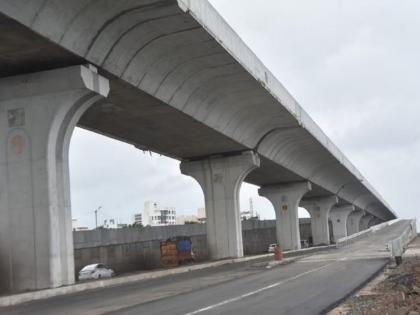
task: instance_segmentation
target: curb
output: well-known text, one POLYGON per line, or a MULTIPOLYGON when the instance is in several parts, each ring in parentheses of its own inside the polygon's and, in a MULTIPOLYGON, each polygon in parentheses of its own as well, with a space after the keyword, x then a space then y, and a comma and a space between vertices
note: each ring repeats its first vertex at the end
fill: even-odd
MULTIPOLYGON (((40 290, 0 297, 0 307, 6 307, 33 301, 45 299, 70 294, 79 293, 84 291, 110 287, 132 283, 145 280, 160 278, 171 275, 175 275, 189 272, 217 267, 229 264, 240 263, 273 257, 274 253, 272 253, 255 256, 249 256, 240 258, 228 259, 175 268, 141 273, 132 275, 128 275, 104 280, 99 280, 83 283, 79 283, 72 285, 49 289, 40 290)), ((285 258, 290 257, 295 257, 333 248, 336 246, 321 246, 300 250, 284 252, 285 258)))

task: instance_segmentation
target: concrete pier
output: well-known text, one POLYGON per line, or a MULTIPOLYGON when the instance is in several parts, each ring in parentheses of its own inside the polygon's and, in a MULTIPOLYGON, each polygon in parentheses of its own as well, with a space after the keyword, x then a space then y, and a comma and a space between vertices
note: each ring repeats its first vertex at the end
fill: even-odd
POLYGON ((365 212, 361 210, 357 210, 349 214, 347 221, 347 233, 349 236, 353 234, 358 233, 360 230, 360 221, 363 216, 365 213, 365 212))
POLYGON ((7 293, 55 287, 74 283, 74 267, 70 199, 68 156, 69 145, 72 132, 82 113, 93 104, 100 101, 109 91, 108 81, 87 67, 78 66, 67 68, 0 79, 0 262, 0 293, 7 293))
POLYGON ((200 185, 204 193, 207 221, 207 238, 211 259, 218 259, 232 257, 243 257, 243 250, 239 198, 240 187, 244 179, 251 171, 259 166, 259 157, 250 150, 239 155, 224 157, 215 157, 197 161, 187 162, 183 162, 180 166, 182 174, 188 175, 194 178, 200 185))
POLYGON ((373 217, 368 223, 368 228, 369 228, 376 225, 381 223, 382 222, 379 218, 373 217))
POLYGON ((352 205, 345 205, 347 206, 342 206, 333 208, 330 213, 330 218, 332 222, 333 230, 333 234, 334 242, 337 242, 338 239, 348 236, 347 233, 347 220, 350 213, 354 211, 355 207, 352 205))
POLYGON ((306 209, 310 213, 311 217, 311 227, 312 231, 313 245, 330 245, 329 219, 329 215, 330 211, 338 202, 338 198, 335 196, 329 196, 331 197, 313 198, 307 200, 301 201, 300 206, 306 209))
POLYGON ((359 230, 362 231, 368 229, 369 225, 369 223, 374 217, 370 214, 365 214, 361 219, 359 225, 359 230))
POLYGON ((303 196, 312 189, 310 182, 300 182, 284 185, 280 185, 266 186, 259 189, 259 195, 267 198, 273 205, 276 215, 277 241, 284 250, 295 250, 301 248, 300 240, 298 214, 298 206, 303 196))

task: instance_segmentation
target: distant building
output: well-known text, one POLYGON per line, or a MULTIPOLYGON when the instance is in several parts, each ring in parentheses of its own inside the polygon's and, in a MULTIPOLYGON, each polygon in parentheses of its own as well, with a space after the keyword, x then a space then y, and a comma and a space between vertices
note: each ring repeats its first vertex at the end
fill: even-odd
MULTIPOLYGON (((249 200, 249 210, 243 211, 240 212, 241 221, 242 220, 259 220, 259 216, 255 210, 254 212, 254 207, 253 200, 251 197, 249 200)), ((202 207, 197 209, 197 219, 199 223, 206 223, 206 211, 204 207, 202 207)))
POLYGON ((197 218, 200 223, 206 223, 206 212, 204 207, 200 208, 198 208, 197 211, 197 218))
POLYGON ((76 219, 72 219, 72 230, 75 231, 82 231, 89 230, 89 228, 88 227, 80 226, 79 225, 78 220, 76 219))
POLYGON ((143 213, 136 213, 135 215, 134 213, 133 219, 134 219, 133 221, 134 225, 143 225, 142 214, 143 213))
POLYGON ((143 221, 143 225, 157 226, 174 225, 176 224, 176 211, 174 207, 165 207, 161 206, 158 202, 146 201, 145 203, 143 215, 142 219, 143 221))
POLYGON ((102 226, 104 228, 111 229, 115 229, 117 228, 117 224, 115 219, 105 219, 102 226))
POLYGON ((204 207, 200 208, 198 208, 197 211, 197 216, 199 219, 202 218, 206 218, 206 212, 204 207))
POLYGON ((252 218, 252 215, 250 211, 241 211, 240 214, 241 220, 248 220, 252 218))
POLYGON ((241 220, 259 220, 259 216, 254 209, 253 200, 251 197, 249 200, 249 210, 247 211, 241 211, 240 214, 241 220))
POLYGON ((78 220, 76 219, 72 219, 72 230, 75 231, 77 229, 78 225, 78 220))
POLYGON ((81 226, 77 227, 74 231, 86 231, 90 229, 88 227, 81 226))
POLYGON ((102 227, 108 229, 118 229, 123 228, 128 226, 128 225, 123 223, 119 223, 114 219, 105 219, 102 227))
POLYGON ((179 225, 183 225, 187 222, 192 222, 199 223, 198 217, 195 215, 180 215, 176 217, 176 224, 179 225))

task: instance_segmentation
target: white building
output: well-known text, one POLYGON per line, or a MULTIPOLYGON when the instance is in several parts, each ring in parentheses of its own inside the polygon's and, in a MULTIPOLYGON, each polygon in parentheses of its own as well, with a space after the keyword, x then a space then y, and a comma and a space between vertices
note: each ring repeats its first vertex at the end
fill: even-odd
POLYGON ((135 215, 134 213, 133 220, 134 225, 143 225, 142 214, 143 213, 136 213, 135 215))
POLYGON ((144 207, 143 218, 143 225, 157 226, 174 225, 176 224, 176 211, 174 207, 165 207, 161 206, 158 202, 146 201, 144 207))
POLYGON ((242 211, 240 212, 241 220, 248 220, 252 218, 253 217, 250 211, 242 211))
POLYGON ((259 218, 258 214, 254 216, 254 215, 256 212, 254 210, 253 200, 251 197, 249 200, 249 210, 247 211, 242 211, 240 212, 241 220, 246 220, 255 219, 259 220, 259 218))
POLYGON ((197 218, 200 223, 206 223, 206 212, 204 207, 200 208, 198 208, 197 211, 197 218))
POLYGON ((78 220, 76 219, 72 219, 72 230, 75 231, 82 231, 89 230, 89 228, 84 226, 79 226, 78 220))
POLYGON ((102 227, 108 229, 118 229, 127 227, 129 225, 122 223, 118 223, 117 220, 113 219, 105 219, 102 227))
POLYGON ((206 212, 204 207, 200 208, 198 208, 197 211, 197 215, 198 219, 205 219, 206 217, 206 212))
POLYGON ((105 219, 103 223, 103 228, 112 229, 116 229, 117 227, 117 223, 115 219, 105 219))
POLYGON ((195 215, 180 215, 176 217, 176 224, 179 225, 183 225, 187 222, 192 222, 199 223, 198 217, 195 215))

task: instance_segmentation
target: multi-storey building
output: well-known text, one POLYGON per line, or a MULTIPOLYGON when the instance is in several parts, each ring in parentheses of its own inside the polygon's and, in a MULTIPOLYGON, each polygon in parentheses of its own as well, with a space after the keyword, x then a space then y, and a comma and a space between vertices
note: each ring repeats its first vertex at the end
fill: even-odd
POLYGON ((186 223, 199 223, 198 217, 195 215, 178 215, 176 218, 176 224, 179 225, 184 225, 186 223))
POLYGON ((143 219, 144 225, 156 226, 175 225, 176 223, 176 211, 174 207, 167 207, 161 206, 158 202, 146 201, 144 208, 143 219))
POLYGON ((142 213, 136 213, 135 215, 134 213, 133 220, 134 225, 143 225, 142 213))

